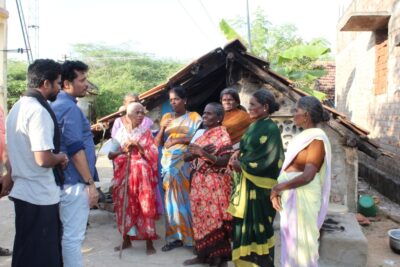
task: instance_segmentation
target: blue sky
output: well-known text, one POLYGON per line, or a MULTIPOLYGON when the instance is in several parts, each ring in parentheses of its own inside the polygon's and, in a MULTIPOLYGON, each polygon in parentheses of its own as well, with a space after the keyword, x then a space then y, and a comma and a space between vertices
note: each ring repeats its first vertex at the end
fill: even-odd
MULTIPOLYGON (((126 48, 135 51, 145 52, 159 57, 186 60, 194 59, 208 52, 217 47, 223 46, 226 42, 218 27, 218 23, 222 18, 232 19, 240 15, 244 17, 246 13, 246 0, 95 0, 36 0, 39 4, 39 57, 59 59, 64 55, 71 56, 71 45, 77 43, 98 43, 126 48)), ((250 12, 260 7, 264 10, 268 20, 275 24, 292 23, 296 25, 299 33, 304 39, 309 40, 316 37, 324 37, 335 46, 336 26, 339 16, 339 11, 349 4, 350 0, 249 0, 250 12)), ((7 0, 7 8, 10 13, 8 37, 8 49, 23 47, 23 42, 15 1, 7 0)), ((23 0, 26 18, 29 25, 32 18, 31 14, 33 0, 23 0)), ((26 55, 9 54, 9 57, 25 59, 26 55)))

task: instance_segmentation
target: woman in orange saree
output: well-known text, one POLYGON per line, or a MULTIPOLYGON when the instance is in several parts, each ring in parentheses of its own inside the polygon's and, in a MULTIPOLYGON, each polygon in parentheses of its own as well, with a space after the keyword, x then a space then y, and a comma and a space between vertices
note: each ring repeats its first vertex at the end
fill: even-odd
POLYGON ((223 106, 225 113, 222 125, 225 126, 230 136, 233 145, 236 145, 237 149, 239 146, 240 139, 252 122, 252 120, 249 115, 244 108, 240 104, 240 98, 238 93, 235 89, 231 88, 226 88, 221 92, 220 96, 220 100, 223 106))

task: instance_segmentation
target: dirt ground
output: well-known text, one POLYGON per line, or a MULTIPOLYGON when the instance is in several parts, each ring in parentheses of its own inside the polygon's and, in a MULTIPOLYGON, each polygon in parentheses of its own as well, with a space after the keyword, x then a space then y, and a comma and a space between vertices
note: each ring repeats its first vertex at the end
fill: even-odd
POLYGON ((378 207, 378 213, 375 221, 371 221, 371 225, 362 227, 363 232, 368 241, 368 267, 373 267, 400 266, 400 255, 397 254, 391 251, 389 244, 389 240, 387 232, 391 229, 400 228, 400 206, 392 202, 372 188, 361 178, 359 182, 359 194, 367 194, 375 197, 379 200, 378 207))
MULTIPOLYGON (((83 247, 85 266, 94 267, 103 267, 114 266, 116 262, 118 266, 141 266, 145 267, 158 266, 182 266, 183 260, 193 257, 192 251, 185 249, 178 249, 169 253, 164 253, 159 250, 164 243, 162 239, 156 240, 155 245, 158 252, 155 256, 147 257, 144 253, 144 242, 137 243, 133 248, 126 251, 122 260, 118 259, 118 253, 114 252, 112 248, 120 242, 120 237, 116 228, 114 214, 99 211, 95 211, 91 213, 91 224, 88 230, 85 242, 83 247)), ((368 241, 368 263, 367 267, 375 267, 400 266, 400 255, 396 254, 390 250, 389 241, 387 234, 388 230, 395 228, 400 228, 400 206, 388 200, 368 186, 362 179, 359 184, 359 190, 360 194, 367 194, 378 197, 379 201, 378 207, 379 209, 377 220, 372 222, 369 226, 361 227, 368 241)), ((0 245, 11 249, 14 235, 14 212, 12 202, 6 198, 0 199, 0 245)), ((100 157, 97 163, 98 168, 102 182, 103 191, 108 186, 112 176, 112 170, 110 162, 104 157, 100 157)), ((6 267, 11 266, 11 257, 0 257, 0 267, 6 267)), ((157 224, 157 230, 160 236, 163 236, 164 227, 161 219, 157 224)), ((234 266, 231 262, 228 266, 234 266)))
POLYGON ((387 233, 390 229, 396 228, 400 228, 400 224, 395 222, 388 218, 384 216, 382 216, 380 221, 372 222, 371 225, 362 228, 364 234, 368 240, 368 267, 389 266, 400 266, 400 255, 396 254, 392 252, 389 246, 389 241, 387 233))

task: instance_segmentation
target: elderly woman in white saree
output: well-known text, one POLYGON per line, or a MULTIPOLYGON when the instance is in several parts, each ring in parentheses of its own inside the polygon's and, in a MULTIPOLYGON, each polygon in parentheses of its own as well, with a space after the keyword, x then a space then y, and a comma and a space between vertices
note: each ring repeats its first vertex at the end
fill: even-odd
POLYGON ((272 189, 271 200, 275 209, 280 212, 281 256, 281 267, 313 267, 318 266, 318 247, 319 231, 326 215, 329 201, 331 178, 331 148, 329 140, 324 131, 315 127, 318 123, 329 120, 329 115, 323 108, 319 100, 311 96, 305 96, 298 101, 293 122, 304 130, 293 139, 289 144, 277 185, 272 189))

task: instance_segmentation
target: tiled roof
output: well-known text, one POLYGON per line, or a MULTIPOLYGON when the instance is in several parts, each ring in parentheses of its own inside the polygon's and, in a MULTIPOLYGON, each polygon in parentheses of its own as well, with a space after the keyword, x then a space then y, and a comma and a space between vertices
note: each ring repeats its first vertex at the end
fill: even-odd
MULTIPOLYGON (((246 52, 246 47, 238 40, 234 40, 226 45, 223 49, 218 48, 210 52, 189 64, 170 77, 168 81, 148 90, 139 96, 142 103, 150 110, 154 105, 159 104, 158 98, 165 96, 171 85, 182 85, 187 91, 189 96, 195 86, 197 91, 200 84, 206 81, 208 75, 214 78, 222 75, 227 76, 227 69, 234 64, 239 64, 241 68, 244 68, 253 73, 256 77, 280 91, 286 96, 295 101, 308 94, 296 87, 292 81, 280 75, 269 68, 269 62, 250 54, 246 52)), ((368 133, 369 134, 368 130, 364 129, 348 120, 344 114, 339 112, 331 107, 324 105, 324 108, 332 114, 331 126, 338 128, 337 124, 348 130, 337 130, 343 134, 350 132, 354 135, 355 140, 353 146, 367 143, 368 150, 372 151, 378 148, 377 144, 367 138, 368 133)), ((117 112, 99 120, 98 122, 103 122, 113 120, 122 114, 117 112)), ((329 65, 330 69, 334 70, 334 65, 329 65)), ((222 77, 224 81, 230 77, 222 77)), ((328 79, 332 83, 332 77, 328 79)), ((195 99, 188 99, 194 101, 195 99)))

